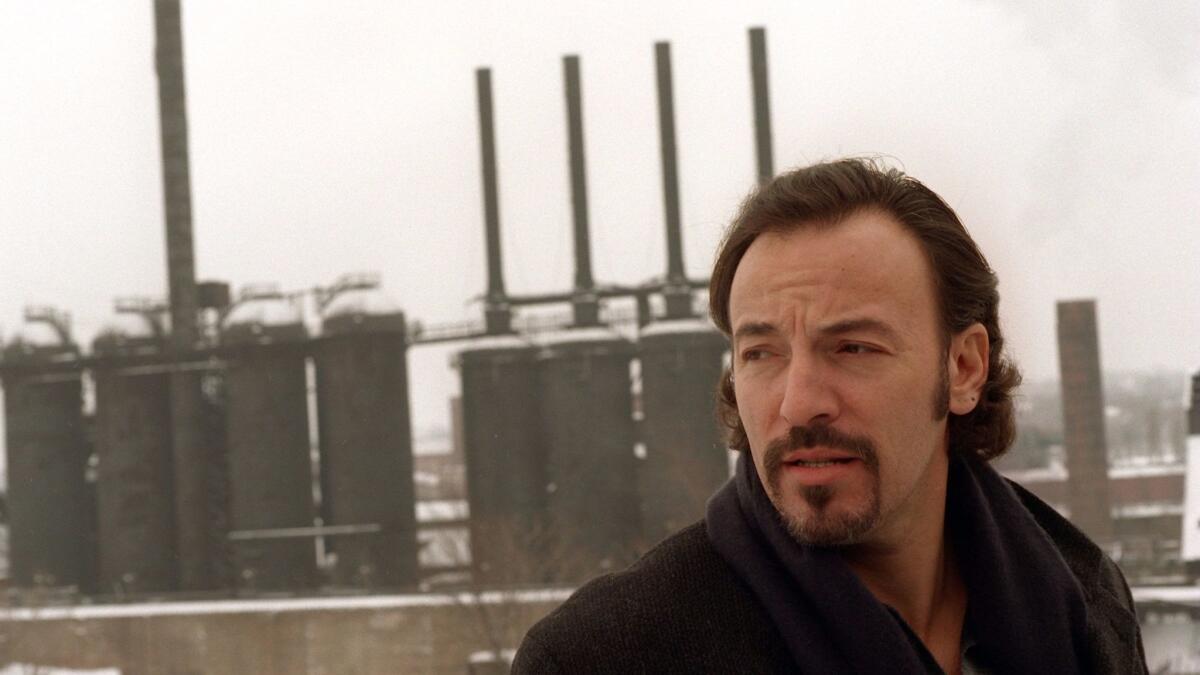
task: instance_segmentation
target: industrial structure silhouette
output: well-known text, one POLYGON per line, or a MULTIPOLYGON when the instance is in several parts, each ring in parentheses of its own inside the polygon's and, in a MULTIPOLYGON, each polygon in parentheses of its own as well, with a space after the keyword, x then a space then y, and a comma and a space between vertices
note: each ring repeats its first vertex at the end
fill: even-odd
MULTIPOLYGON (((26 328, 5 345, 0 366, 6 401, 12 582, 18 587, 73 587, 89 595, 136 597, 182 591, 303 592, 325 585, 372 589, 416 587, 419 580, 407 351, 422 344, 457 342, 473 573, 479 583, 576 580, 631 560, 647 544, 700 516, 705 498, 728 476, 728 460, 713 412, 713 392, 726 350, 725 340, 693 308, 705 280, 687 278, 682 249, 670 50, 666 42, 655 44, 667 257, 664 277, 631 286, 597 284, 592 277, 579 57, 563 57, 576 279, 570 291, 523 296, 506 293, 503 280, 491 80, 488 68, 477 70, 488 280, 481 323, 424 327, 382 299, 375 274, 349 275, 330 286, 309 291, 320 315, 320 330, 311 335, 294 294, 269 286, 247 287, 234 299, 226 282, 196 282, 179 2, 155 1, 169 302, 119 299, 116 319, 86 352, 71 339, 69 317, 50 308, 29 308, 26 328), (572 307, 566 320, 522 321, 522 308, 559 303, 572 307), (332 578, 322 578, 316 564, 314 539, 338 554, 332 578), (636 316, 605 311, 605 300, 634 298, 636 316), (317 428, 319 462, 310 462, 310 431, 317 428), (95 400, 95 416, 85 420, 83 400, 90 390, 95 400), (637 321, 634 341, 612 328, 637 321), (567 550, 570 559, 552 567, 539 563, 567 550), (316 405, 310 407, 308 389, 315 379, 316 405)), ((759 180, 773 175, 764 30, 749 30, 759 180)))
MULTIPOLYGON (((633 285, 599 284, 592 275, 579 57, 563 57, 575 263, 574 285, 568 290, 518 296, 505 290, 490 69, 476 70, 487 280, 481 318, 464 324, 424 326, 384 299, 376 274, 350 274, 325 287, 286 293, 273 286, 250 286, 234 298, 227 283, 195 280, 183 58, 178 0, 155 1, 169 302, 118 299, 116 320, 86 351, 72 341, 69 317, 50 308, 28 308, 26 328, 3 346, 0 369, 6 404, 12 583, 19 588, 69 586, 89 595, 135 597, 176 592, 310 592, 320 588, 413 589, 421 582, 407 364, 410 350, 427 344, 456 343, 461 388, 461 431, 469 508, 471 579, 480 584, 573 581, 623 564, 656 540, 701 516, 705 498, 728 476, 728 458, 714 415, 714 393, 727 345, 696 308, 705 280, 687 276, 683 259, 670 45, 654 44, 667 259, 663 276, 633 285), (316 539, 338 560, 330 575, 317 569, 316 539), (524 310, 547 305, 570 305, 569 314, 547 318, 524 310), (304 294, 320 320, 306 322, 297 299, 304 294), (632 299, 632 314, 605 303, 632 299), (86 397, 94 397, 94 416, 84 417, 86 397)), ((1095 303, 1079 300, 1058 304, 1067 475, 1030 472, 1021 480, 1121 557, 1131 577, 1183 580, 1180 550, 1184 468, 1113 472, 1106 447, 1095 303), (1165 512, 1144 506, 1178 504, 1165 512)), ((774 175, 764 30, 748 31, 758 181, 774 175)))

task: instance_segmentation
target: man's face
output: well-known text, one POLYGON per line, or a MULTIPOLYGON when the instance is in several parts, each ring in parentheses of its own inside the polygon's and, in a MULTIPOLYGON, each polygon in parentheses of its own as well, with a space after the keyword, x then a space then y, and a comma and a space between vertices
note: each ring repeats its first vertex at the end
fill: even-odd
POLYGON ((901 537, 925 516, 941 514, 948 462, 946 436, 947 356, 939 325, 932 274, 918 241, 889 216, 877 211, 863 211, 833 226, 805 225, 789 233, 766 233, 756 239, 740 262, 732 284, 729 309, 733 336, 733 373, 736 398, 758 475, 793 536, 802 542, 820 545, 845 545, 901 537))

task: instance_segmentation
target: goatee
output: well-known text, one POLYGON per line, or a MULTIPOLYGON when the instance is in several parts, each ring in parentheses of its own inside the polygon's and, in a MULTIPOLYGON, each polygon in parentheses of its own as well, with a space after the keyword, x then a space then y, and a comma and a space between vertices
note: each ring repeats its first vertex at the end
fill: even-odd
POLYGON ((877 451, 869 438, 845 434, 827 426, 793 426, 787 435, 771 442, 764 453, 763 468, 767 479, 765 488, 785 527, 798 543, 819 546, 842 546, 854 544, 875 526, 879 518, 879 467, 877 451), (809 513, 803 514, 789 513, 784 507, 784 497, 780 485, 784 465, 783 458, 791 451, 819 446, 850 453, 868 469, 871 479, 871 489, 867 501, 858 510, 846 512, 830 512, 827 508, 837 493, 836 487, 828 485, 802 486, 797 492, 807 505, 809 513))

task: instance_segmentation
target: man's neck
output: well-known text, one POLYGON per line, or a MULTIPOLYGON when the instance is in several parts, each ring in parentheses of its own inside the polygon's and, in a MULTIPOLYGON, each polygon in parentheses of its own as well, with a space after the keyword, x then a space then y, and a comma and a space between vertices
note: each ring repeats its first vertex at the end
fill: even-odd
POLYGON ((868 544, 847 548, 844 553, 847 564, 878 600, 895 609, 922 641, 947 673, 959 672, 960 666, 960 646, 967 601, 967 591, 959 571, 953 548, 947 543, 940 513, 935 528, 927 528, 895 545, 868 544))
POLYGON ((866 555, 857 550, 848 550, 845 557, 852 570, 877 598, 897 610, 918 633, 932 620, 932 615, 938 606, 960 591, 965 595, 965 590, 952 554, 944 542, 939 542, 924 551, 901 551, 897 550, 879 551, 866 555))
POLYGON ((967 590, 960 574, 953 547, 946 535, 946 492, 942 481, 941 489, 924 492, 925 502, 910 511, 914 518, 905 519, 879 538, 843 550, 847 565, 878 600, 897 611, 948 673, 956 673, 960 668, 962 625, 966 615, 967 590))

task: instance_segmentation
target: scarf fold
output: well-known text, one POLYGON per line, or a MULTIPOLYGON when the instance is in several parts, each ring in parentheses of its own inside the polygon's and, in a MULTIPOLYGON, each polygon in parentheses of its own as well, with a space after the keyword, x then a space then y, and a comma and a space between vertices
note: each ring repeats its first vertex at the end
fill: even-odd
MULTIPOLYGON (((909 675, 932 672, 896 615, 873 595, 846 564, 838 549, 801 545, 789 535, 745 454, 738 458, 735 475, 708 501, 706 528, 714 547, 752 590, 787 643, 796 664, 807 672, 909 675)), ((1048 536, 1034 520, 1002 477, 983 462, 955 457, 951 463, 947 495, 946 526, 968 594, 967 620, 981 661, 996 672, 1079 674, 1086 649, 1086 612, 1083 591, 1048 536)))

